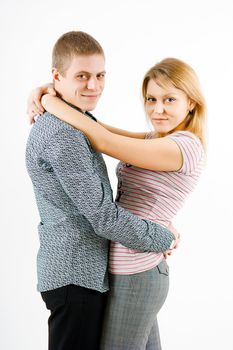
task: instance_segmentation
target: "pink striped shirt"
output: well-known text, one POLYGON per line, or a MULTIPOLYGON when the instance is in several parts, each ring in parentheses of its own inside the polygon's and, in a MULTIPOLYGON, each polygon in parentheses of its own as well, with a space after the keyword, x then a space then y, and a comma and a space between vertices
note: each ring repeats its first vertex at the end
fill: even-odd
MULTIPOLYGON (((198 180, 204 165, 205 157, 203 147, 199 139, 193 134, 187 131, 179 131, 167 136, 176 142, 179 146, 181 150, 183 158, 183 165, 179 171, 167 172, 152 171, 140 168, 121 162, 117 165, 118 189, 116 201, 121 206, 132 213, 146 219, 148 219, 161 225, 167 227, 183 204, 185 199, 194 188, 198 180)), ((149 270, 159 264, 163 258, 163 253, 137 251, 132 249, 127 248, 116 242, 112 242, 110 247, 109 264, 109 271, 113 274, 122 274, 129 275, 149 270)), ((153 134, 148 135, 151 139, 153 134)))

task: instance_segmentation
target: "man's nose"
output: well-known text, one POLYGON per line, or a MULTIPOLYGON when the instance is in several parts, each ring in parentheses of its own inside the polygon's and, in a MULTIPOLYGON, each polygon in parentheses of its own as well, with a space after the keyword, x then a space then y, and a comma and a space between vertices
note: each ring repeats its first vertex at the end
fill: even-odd
POLYGON ((98 81, 96 77, 92 76, 88 79, 87 86, 87 88, 92 90, 96 90, 98 86, 98 81))
POLYGON ((154 106, 154 113, 162 114, 164 111, 164 106, 162 102, 158 101, 157 100, 154 106))

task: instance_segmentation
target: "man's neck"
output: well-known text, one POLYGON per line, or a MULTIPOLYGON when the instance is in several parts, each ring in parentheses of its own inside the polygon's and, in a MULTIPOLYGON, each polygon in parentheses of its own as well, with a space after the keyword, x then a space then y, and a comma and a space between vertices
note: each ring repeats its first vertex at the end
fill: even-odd
POLYGON ((79 107, 75 105, 74 105, 71 103, 65 100, 61 97, 60 98, 60 99, 71 107, 79 111, 80 113, 84 114, 87 112, 85 111, 84 111, 79 107))

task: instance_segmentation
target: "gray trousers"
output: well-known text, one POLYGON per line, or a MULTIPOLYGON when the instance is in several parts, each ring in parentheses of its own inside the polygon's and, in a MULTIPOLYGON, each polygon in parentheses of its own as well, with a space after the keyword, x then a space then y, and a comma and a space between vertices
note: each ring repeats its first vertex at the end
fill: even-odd
POLYGON ((157 321, 157 314, 164 302, 168 293, 169 283, 168 265, 164 259, 158 266, 148 271, 132 275, 110 275, 110 289, 103 328, 101 346, 101 350, 161 350, 161 346, 158 326, 157 321))

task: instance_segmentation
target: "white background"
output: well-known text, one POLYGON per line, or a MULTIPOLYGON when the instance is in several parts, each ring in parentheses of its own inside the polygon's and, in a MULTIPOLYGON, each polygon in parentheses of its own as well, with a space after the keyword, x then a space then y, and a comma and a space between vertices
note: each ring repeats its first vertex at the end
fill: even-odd
MULTIPOLYGON (((50 67, 52 46, 60 35, 71 30, 83 30, 93 35, 102 45, 106 53, 107 82, 105 92, 94 114, 104 121, 129 130, 147 130, 140 96, 140 87, 143 75, 150 66, 163 58, 170 56, 180 58, 192 65, 199 75, 208 105, 209 117, 209 145, 207 166, 198 186, 174 222, 182 235, 180 247, 170 259, 171 285, 168 298, 159 316, 163 350, 207 350, 233 350, 232 328, 233 320, 232 256, 232 150, 232 103, 233 53, 231 48, 233 39, 233 4, 231 0, 213 1, 177 1, 134 0, 64 1, 0 0, 0 42, 1 116, 0 141, 1 163, 1 207, 0 276, 1 280, 0 295, 0 350, 45 350, 47 346, 47 312, 36 290, 36 257, 38 246, 36 227, 39 220, 31 184, 24 166, 25 143, 30 129, 26 117, 26 98, 33 87, 51 80, 50 67)), ((106 158, 112 185, 116 188, 114 169, 116 162, 106 158)))

